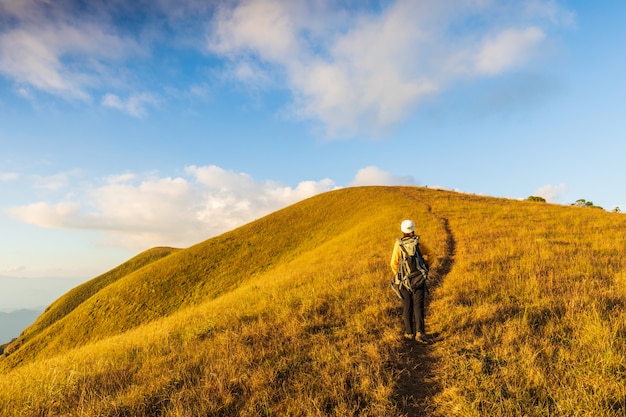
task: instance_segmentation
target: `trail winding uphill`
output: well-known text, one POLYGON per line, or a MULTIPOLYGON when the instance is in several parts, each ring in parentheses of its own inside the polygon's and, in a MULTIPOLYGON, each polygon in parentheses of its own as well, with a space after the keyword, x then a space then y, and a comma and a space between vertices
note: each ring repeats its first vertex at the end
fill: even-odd
MULTIPOLYGON (((411 341, 405 341, 397 356, 398 361, 392 365, 399 376, 395 397, 398 407, 403 414, 410 416, 427 416, 432 414, 434 407, 432 399, 441 389, 435 375, 435 370, 437 366, 437 360, 432 351, 432 346, 424 346, 411 341)), ((454 264, 456 249, 456 241, 447 218, 433 211, 431 205, 425 203, 409 189, 404 189, 405 194, 414 200, 417 204, 426 205, 428 212, 439 224, 440 228, 445 234, 445 252, 436 268, 431 271, 429 282, 429 293, 426 298, 426 315, 427 327, 431 299, 436 289, 442 282, 451 270, 454 264)), ((431 335, 435 344, 440 335, 435 333, 431 335)), ((401 316, 401 307, 399 306, 394 314, 401 316)))

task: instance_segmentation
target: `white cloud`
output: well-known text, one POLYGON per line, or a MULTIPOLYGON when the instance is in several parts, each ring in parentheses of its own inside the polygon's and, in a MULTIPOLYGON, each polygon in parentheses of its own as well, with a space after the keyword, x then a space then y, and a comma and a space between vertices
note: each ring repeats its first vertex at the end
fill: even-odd
POLYGON ((44 189, 50 191, 57 191, 62 189, 68 186, 72 177, 79 175, 81 171, 78 169, 73 170, 69 171, 46 176, 34 175, 33 178, 35 182, 35 187, 37 188, 44 189))
POLYGON ((543 197, 546 201, 556 203, 560 202, 564 196, 567 191, 567 187, 565 184, 553 185, 548 185, 539 188, 535 191, 534 195, 541 197, 543 197))
POLYGON ((289 56, 298 53, 300 48, 294 31, 299 30, 298 23, 304 23, 294 21, 299 9, 304 5, 300 2, 286 2, 278 0, 265 0, 263 1, 244 1, 237 3, 226 4, 218 10, 214 24, 213 34, 214 38, 211 42, 211 47, 214 51, 227 54, 237 51, 243 48, 258 52, 263 56, 271 60, 283 61, 289 56))
POLYGON ((400 176, 388 173, 374 166, 368 166, 358 171, 351 185, 352 186, 381 185, 391 186, 394 185, 417 185, 417 183, 413 177, 409 176, 400 176))
POLYGON ((113 34, 108 33, 106 28, 93 24, 78 21, 71 22, 43 20, 34 22, 24 21, 22 25, 0 33, 0 72, 21 84, 25 84, 50 94, 72 99, 87 101, 91 100, 89 89, 100 84, 102 76, 101 62, 116 61, 137 49, 135 41, 123 39, 113 34))
POLYGON ((79 215, 80 211, 80 205, 76 203, 66 202, 59 203, 55 205, 43 202, 39 202, 24 206, 11 208, 7 209, 7 213, 11 216, 16 218, 24 222, 47 228, 63 228, 68 226, 73 227, 75 222, 71 221, 69 223, 67 219, 71 219, 75 216, 79 215))
MULTIPOLYGON (((58 202, 39 202, 8 209, 7 214, 23 222, 47 228, 90 230, 100 232, 103 244, 141 250, 160 245, 185 247, 232 229, 299 201, 324 192, 339 188, 329 177, 318 181, 301 181, 294 188, 274 181, 259 181, 245 173, 230 171, 214 165, 206 166, 189 166, 185 168, 185 175, 173 178, 127 173, 105 177, 97 184, 92 184, 82 190, 72 190, 73 198, 58 202)), ((374 166, 368 166, 357 172, 350 186, 377 185, 416 185, 413 177, 393 175, 374 166)))
POLYGON ((124 174, 112 175, 105 178, 106 183, 111 184, 115 184, 127 182, 134 180, 137 176, 133 173, 126 173, 124 174))
POLYGON ((140 93, 138 94, 132 94, 125 100, 114 94, 106 94, 102 99, 101 104, 105 107, 113 108, 138 118, 143 117, 147 115, 147 105, 158 106, 159 101, 153 94, 147 93, 140 93))
POLYGON ((475 66, 478 73, 491 75, 500 73, 510 68, 522 64, 532 56, 532 52, 536 49, 538 44, 545 39, 545 35, 542 30, 536 27, 529 27, 531 28, 519 29, 510 28, 499 33, 494 37, 486 39, 481 46, 475 58, 475 66))
MULTIPOLYGON (((313 6, 305 2, 284 2, 267 0, 242 2, 217 14, 214 24, 214 30, 208 44, 210 50, 244 64, 237 64, 235 68, 251 69, 250 60, 254 55, 264 62, 278 66, 288 76, 286 81, 294 96, 292 112, 298 117, 323 121, 330 134, 356 133, 361 125, 374 128, 389 125, 399 120, 423 97, 438 90, 436 81, 408 73, 412 47, 419 41, 420 32, 412 14, 406 12, 412 3, 401 2, 381 16, 354 18, 347 33, 342 34, 332 14, 339 11, 318 6, 328 6, 323 2, 313 6)), ((234 75, 245 82, 252 78, 249 71, 240 71, 234 75)))
POLYGON ((568 27, 572 27, 576 26, 576 13, 565 8, 553 0, 548 1, 540 0, 528 0, 524 2, 525 9, 526 7, 525 13, 532 18, 539 18, 548 19, 553 24, 568 27))
POLYGON ((0 172, 0 182, 9 182, 18 180, 20 176, 18 173, 10 172, 0 172))
POLYGON ((104 178, 101 184, 92 185, 80 193, 75 191, 73 200, 54 203, 40 202, 8 209, 7 214, 24 222, 42 227, 70 229, 95 230, 103 234, 103 244, 139 250, 161 245, 184 247, 232 229, 305 198, 337 188, 333 180, 302 181, 294 188, 271 181, 259 181, 246 174, 225 170, 216 166, 186 167, 186 175, 174 178, 168 177, 142 176, 130 173, 104 178))
POLYGON ((31 88, 65 99, 92 102, 92 89, 113 83, 118 83, 119 75, 118 71, 119 63, 127 59, 141 54, 140 47, 134 39, 119 34, 118 29, 96 4, 90 12, 79 13, 71 4, 63 2, 44 2, 28 0, 13 1, 9 0, 0 0, 0 16, 4 17, 4 25, 0 27, 0 74, 5 76, 16 82, 16 90, 21 95, 33 99, 31 88))
MULTIPOLYGON (((522 66, 532 58, 547 36, 542 27, 573 18, 568 12, 551 1, 515 2, 508 3, 458 0, 440 1, 423 1, 399 0, 385 4, 379 13, 363 8, 349 11, 331 2, 320 2, 264 0, 243 0, 224 4, 215 17, 207 44, 210 51, 233 61, 235 65, 227 68, 252 68, 249 61, 256 59, 266 65, 273 65, 283 77, 293 96, 291 111, 295 116, 322 122, 330 136, 382 129, 392 125, 405 117, 425 98, 441 91, 460 78, 498 75, 508 70, 522 66), (467 24, 478 19, 481 25, 467 24)), ((239 71, 241 82, 259 81, 248 71, 239 71)))

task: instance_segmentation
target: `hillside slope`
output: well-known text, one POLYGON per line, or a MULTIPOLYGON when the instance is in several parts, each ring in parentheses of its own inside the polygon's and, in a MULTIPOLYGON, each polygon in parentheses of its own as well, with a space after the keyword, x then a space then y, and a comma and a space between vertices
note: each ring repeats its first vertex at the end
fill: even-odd
POLYGON ((148 250, 136 256, 119 266, 71 290, 48 307, 43 314, 41 314, 35 323, 23 332, 22 341, 30 339, 70 313, 77 307, 99 291, 152 262, 160 259, 176 251, 176 249, 159 247, 148 250))
POLYGON ((530 415, 622 415, 626 408, 625 376, 626 326, 626 242, 626 216, 594 210, 475 196, 415 187, 361 187, 334 191, 313 197, 227 233, 183 250, 155 249, 160 255, 121 272, 57 301, 49 310, 59 312, 41 320, 25 332, 22 346, 0 360, 0 416, 59 415, 92 416, 181 415, 362 415, 379 416, 422 415, 530 415), (437 337, 437 343, 426 349, 407 344, 401 339, 398 301, 388 287, 390 250, 403 218, 414 218, 421 238, 434 252, 429 328, 437 337))
POLYGON ((382 203, 392 208, 399 204, 392 200, 398 196, 386 189, 370 190, 351 189, 310 199, 237 229, 184 250, 158 248, 148 251, 107 273, 75 289, 53 304, 37 322, 25 331, 21 339, 8 349, 11 354, 0 364, 5 368, 39 358, 45 358, 105 337, 121 333, 158 318, 169 315, 179 310, 219 296, 262 274, 276 266, 286 263, 353 229, 366 233, 365 225, 377 221, 389 226, 401 220, 401 211, 392 214, 392 221, 372 213, 372 198, 380 198, 382 203))

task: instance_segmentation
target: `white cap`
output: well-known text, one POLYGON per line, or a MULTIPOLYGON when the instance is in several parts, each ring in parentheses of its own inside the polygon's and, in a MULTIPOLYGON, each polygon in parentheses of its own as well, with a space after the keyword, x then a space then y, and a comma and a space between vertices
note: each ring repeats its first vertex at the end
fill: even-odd
POLYGON ((409 219, 405 220, 401 223, 401 231, 408 234, 409 233, 414 232, 415 228, 415 223, 411 220, 407 220, 409 219))

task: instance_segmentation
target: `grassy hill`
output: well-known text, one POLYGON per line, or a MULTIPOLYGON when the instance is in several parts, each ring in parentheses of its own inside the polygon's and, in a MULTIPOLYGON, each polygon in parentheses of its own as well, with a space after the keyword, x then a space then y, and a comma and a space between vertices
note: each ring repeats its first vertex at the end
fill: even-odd
POLYGON ((0 416, 76 415, 87 416, 294 415, 356 415, 391 416, 414 412, 430 415, 624 415, 626 411, 626 315, 625 216, 599 210, 474 196, 414 187, 362 187, 333 191, 301 202, 239 228, 186 249, 155 248, 78 287, 56 301, 0 358, 0 416), (431 300, 426 326, 437 335, 437 343, 424 349, 402 341, 398 300, 388 287, 390 276, 388 261, 401 219, 414 218, 421 238, 434 252, 431 300))

